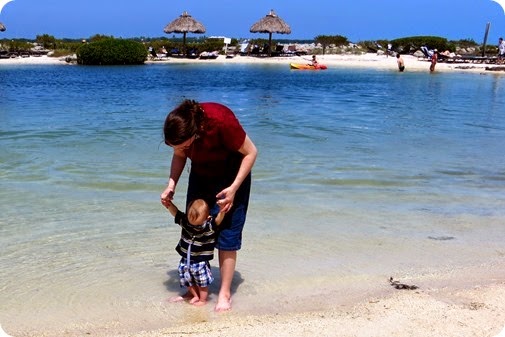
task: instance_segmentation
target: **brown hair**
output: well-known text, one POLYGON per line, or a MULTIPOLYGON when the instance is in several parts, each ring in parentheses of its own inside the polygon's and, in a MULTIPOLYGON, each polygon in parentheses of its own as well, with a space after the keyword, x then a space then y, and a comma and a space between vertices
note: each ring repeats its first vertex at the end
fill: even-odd
POLYGON ((190 224, 195 225, 202 225, 209 215, 210 211, 208 204, 202 199, 195 199, 189 204, 188 208, 187 217, 190 224))
POLYGON ((193 100, 186 99, 181 104, 168 114, 165 120, 163 130, 165 144, 172 146, 181 144, 195 135, 203 128, 203 110, 197 102, 193 100))

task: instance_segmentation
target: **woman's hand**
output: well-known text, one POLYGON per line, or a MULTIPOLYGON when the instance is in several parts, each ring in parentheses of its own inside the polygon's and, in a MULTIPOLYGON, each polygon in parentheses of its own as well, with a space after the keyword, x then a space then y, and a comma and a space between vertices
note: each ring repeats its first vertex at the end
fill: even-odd
POLYGON ((170 184, 162 193, 160 197, 161 198, 161 202, 165 207, 169 207, 171 204, 171 200, 172 202, 175 192, 175 190, 170 184))
POLYGON ((160 196, 162 204, 166 207, 169 205, 165 202, 166 200, 171 201, 173 200, 177 183, 185 165, 186 159, 185 155, 181 156, 177 155, 174 148, 174 154, 172 157, 172 162, 170 171, 170 175, 167 186, 160 196))
POLYGON ((228 187, 216 195, 217 200, 217 204, 219 205, 221 211, 226 213, 227 212, 232 208, 236 192, 232 187, 228 187))
POLYGON ((233 183, 228 187, 224 189, 216 195, 217 203, 220 207, 223 212, 228 212, 232 208, 236 192, 239 188, 244 180, 248 175, 251 171, 252 166, 253 166, 257 156, 257 150, 255 146, 248 136, 246 135, 244 142, 238 151, 243 155, 243 158, 238 172, 233 183))

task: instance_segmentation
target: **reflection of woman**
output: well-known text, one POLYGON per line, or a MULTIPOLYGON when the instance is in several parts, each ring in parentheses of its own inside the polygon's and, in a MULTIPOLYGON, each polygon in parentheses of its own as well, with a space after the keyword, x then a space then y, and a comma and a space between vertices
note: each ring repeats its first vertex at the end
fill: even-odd
POLYGON ((173 198, 178 181, 188 158, 192 161, 188 186, 187 203, 198 198, 203 198, 211 205, 217 202, 227 214, 221 224, 216 247, 219 251, 219 259, 221 278, 221 284, 217 303, 215 307, 215 311, 223 311, 231 309, 231 286, 236 264, 237 252, 241 247, 242 230, 245 223, 249 197, 251 180, 251 171, 257 155, 257 149, 240 124, 233 112, 225 106, 217 103, 200 103, 190 100, 186 100, 166 116, 164 127, 165 143, 173 148, 173 153, 169 180, 168 185, 161 195, 161 202, 166 206, 173 198))

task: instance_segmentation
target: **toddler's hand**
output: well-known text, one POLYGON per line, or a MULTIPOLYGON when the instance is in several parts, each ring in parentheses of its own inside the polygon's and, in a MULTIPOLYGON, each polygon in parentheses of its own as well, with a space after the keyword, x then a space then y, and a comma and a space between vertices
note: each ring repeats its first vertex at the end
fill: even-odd
POLYGON ((161 201, 161 202, 165 207, 169 207, 171 204, 171 200, 173 200, 174 194, 175 193, 173 189, 168 187, 162 192, 162 193, 160 197, 161 201))

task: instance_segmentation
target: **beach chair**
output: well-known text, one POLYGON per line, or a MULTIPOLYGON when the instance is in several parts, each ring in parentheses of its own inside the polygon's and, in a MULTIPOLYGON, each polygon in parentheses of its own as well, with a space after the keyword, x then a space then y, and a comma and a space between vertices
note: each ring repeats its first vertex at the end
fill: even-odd
POLYGON ((423 53, 427 59, 431 59, 432 55, 433 55, 433 51, 427 50, 429 49, 425 46, 423 46, 420 48, 423 53))
POLYGON ((239 45, 239 54, 242 56, 246 56, 249 52, 250 48, 250 44, 248 40, 243 40, 239 45))
POLYGON ((260 50, 259 46, 254 46, 252 49, 250 54, 254 56, 256 56, 260 54, 260 50))
POLYGON ((150 53, 153 58, 156 58, 157 56, 157 54, 154 49, 150 49, 150 53))
POLYGON ((200 54, 199 59, 206 60, 213 59, 217 59, 219 54, 217 51, 211 52, 207 52, 205 51, 200 54))
POLYGON ((152 60, 160 60, 160 58, 154 49, 150 49, 150 53, 152 60))
POLYGON ((261 55, 265 55, 266 56, 270 55, 270 46, 266 43, 265 43, 261 51, 260 52, 261 55))
POLYGON ((284 53, 284 46, 282 45, 277 45, 275 49, 276 50, 272 52, 271 56, 282 56, 286 55, 284 53))
POLYGON ((177 48, 172 48, 167 54, 167 56, 174 57, 180 57, 181 55, 181 53, 179 49, 177 48))
POLYGON ((199 57, 199 54, 197 49, 196 48, 192 48, 188 50, 186 54, 186 58, 195 59, 199 57))
POLYGON ((297 50, 296 45, 289 45, 286 54, 299 56, 303 55, 307 55, 307 51, 303 50, 297 50))

